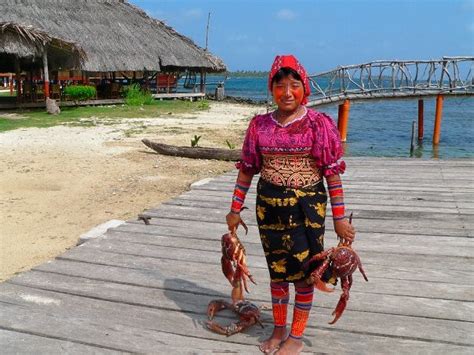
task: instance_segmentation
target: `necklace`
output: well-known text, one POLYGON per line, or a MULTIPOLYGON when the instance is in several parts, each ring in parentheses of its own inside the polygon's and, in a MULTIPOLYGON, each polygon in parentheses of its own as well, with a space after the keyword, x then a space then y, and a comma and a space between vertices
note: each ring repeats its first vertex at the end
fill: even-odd
POLYGON ((285 117, 282 117, 280 111, 276 110, 271 115, 271 117, 276 124, 282 127, 286 127, 292 123, 301 119, 306 115, 307 111, 306 107, 302 106, 299 106, 295 112, 285 117), (301 109, 304 111, 300 114, 301 109))

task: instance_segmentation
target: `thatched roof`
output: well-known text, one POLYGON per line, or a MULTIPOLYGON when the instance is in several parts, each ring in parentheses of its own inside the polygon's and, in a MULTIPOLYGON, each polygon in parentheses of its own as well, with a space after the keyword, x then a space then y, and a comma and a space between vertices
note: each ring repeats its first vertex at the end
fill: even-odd
MULTIPOLYGON (((196 45, 193 41, 161 22, 148 16, 145 12, 123 0, 1 0, 0 5, 0 23, 5 22, 14 23, 23 28, 30 28, 35 31, 44 33, 55 39, 75 44, 87 54, 81 69, 88 71, 140 71, 144 70, 157 71, 186 69, 213 71, 222 71, 226 69, 224 63, 218 58, 196 45)), ((8 46, 2 47, 0 39, 0 53, 8 47, 10 52, 15 49, 14 41, 8 40, 8 46)), ((16 44, 17 53, 32 51, 19 42, 16 44)), ((0 38, 6 34, 0 32, 0 38)))

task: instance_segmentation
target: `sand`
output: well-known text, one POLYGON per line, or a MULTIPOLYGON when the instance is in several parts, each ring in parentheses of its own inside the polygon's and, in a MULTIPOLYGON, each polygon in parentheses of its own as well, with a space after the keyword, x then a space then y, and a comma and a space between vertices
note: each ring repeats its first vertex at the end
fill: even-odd
POLYGON ((233 169, 233 163, 210 160, 196 160, 158 155, 141 143, 142 137, 165 143, 189 146, 194 134, 203 136, 198 143, 202 146, 227 147, 226 140, 240 147, 249 119, 264 108, 249 105, 211 102, 210 110, 178 115, 168 115, 151 119, 128 119, 113 123, 102 120, 94 120, 92 127, 57 126, 49 128, 29 128, 0 133, 0 281, 52 259, 77 244, 80 235, 100 224, 113 219, 125 220, 134 218, 145 209, 153 207, 186 191, 191 183, 207 177, 212 177, 233 169))

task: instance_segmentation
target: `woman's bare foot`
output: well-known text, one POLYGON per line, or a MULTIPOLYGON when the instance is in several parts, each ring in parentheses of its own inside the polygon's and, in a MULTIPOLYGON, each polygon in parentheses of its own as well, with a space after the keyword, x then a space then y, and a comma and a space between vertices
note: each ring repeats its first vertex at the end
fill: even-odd
POLYGON ((265 354, 269 354, 273 352, 279 348, 280 344, 287 336, 287 334, 286 327, 275 327, 271 336, 271 337, 264 341, 259 345, 259 349, 265 354))
POLYGON ((288 337, 286 341, 282 344, 280 348, 275 354, 276 355, 287 355, 285 354, 292 355, 296 355, 300 354, 304 347, 304 345, 301 339, 295 339, 291 337, 288 337))

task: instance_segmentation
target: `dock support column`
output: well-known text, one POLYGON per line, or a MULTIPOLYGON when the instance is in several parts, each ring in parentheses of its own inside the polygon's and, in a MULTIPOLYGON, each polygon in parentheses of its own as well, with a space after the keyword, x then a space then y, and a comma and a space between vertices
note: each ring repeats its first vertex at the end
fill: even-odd
POLYGON ((20 101, 22 97, 22 88, 21 75, 20 62, 18 57, 15 57, 15 76, 16 80, 17 96, 17 102, 21 102, 20 101))
POLYGON ((9 79, 9 84, 10 96, 13 96, 14 87, 13 86, 13 77, 11 73, 10 72, 9 79))
POLYGON ((421 99, 419 99, 418 102, 418 140, 421 141, 423 140, 424 136, 424 101, 421 99))
POLYGON ((47 52, 46 48, 44 48, 43 55, 43 62, 44 82, 44 92, 45 100, 50 97, 50 93, 49 86, 50 85, 49 78, 49 74, 48 63, 47 52))
POLYGON ((437 143, 438 145, 440 140, 441 124, 442 119, 443 99, 443 95, 439 94, 436 99, 436 105, 435 122, 433 134, 433 144, 437 145, 437 143))
POLYGON ((341 142, 346 142, 347 136, 348 125, 350 106, 350 100, 346 99, 343 103, 339 105, 338 114, 338 128, 341 138, 341 142))

